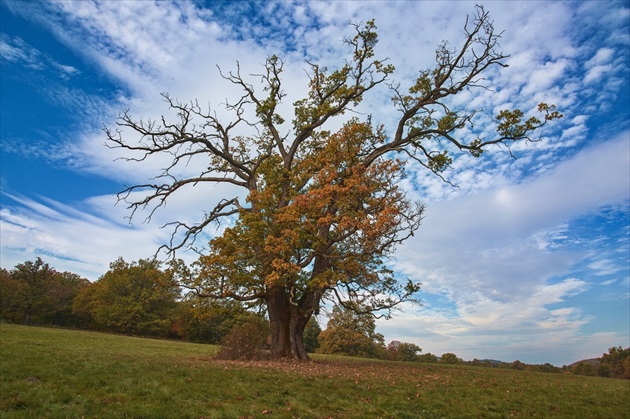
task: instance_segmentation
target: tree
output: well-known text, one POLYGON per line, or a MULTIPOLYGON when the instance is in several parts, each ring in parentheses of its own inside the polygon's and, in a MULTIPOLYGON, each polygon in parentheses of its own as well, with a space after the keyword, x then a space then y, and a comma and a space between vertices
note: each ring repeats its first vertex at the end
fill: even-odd
POLYGON ((358 314, 353 310, 345 309, 341 307, 335 307, 326 328, 319 336, 318 341, 320 346, 317 352, 329 354, 339 354, 353 356, 380 358, 385 354, 384 337, 375 331, 376 327, 374 317, 369 314, 358 314))
POLYGON ((76 326, 77 320, 72 312, 72 302, 77 293, 90 282, 74 273, 66 272, 58 272, 38 257, 35 261, 29 261, 16 265, 10 273, 3 269, 0 276, 0 313, 2 317, 13 322, 25 324, 51 324, 61 326, 76 326))
POLYGON ((173 334, 186 341, 200 342, 212 344, 219 344, 228 333, 236 326, 242 323, 247 316, 251 314, 240 302, 231 300, 219 300, 203 299, 193 295, 187 295, 183 300, 178 303, 174 315, 173 334))
POLYGON ((444 364, 459 364, 463 361, 461 359, 457 357, 454 353, 445 353, 439 358, 439 363, 444 364))
POLYGON ((7 298, 6 304, 3 308, 3 315, 15 322, 25 324, 43 324, 52 322, 54 310, 54 304, 49 292, 51 288, 56 271, 38 257, 34 262, 29 261, 16 265, 10 273, 10 279, 4 288, 11 293, 11 299, 7 298))
POLYGON ((625 349, 620 346, 618 347, 610 347, 608 353, 604 353, 600 359, 601 364, 598 373, 603 376, 614 378, 623 378, 630 379, 630 347, 625 349))
POLYGON ((419 356, 422 349, 416 345, 412 343, 398 341, 394 340, 387 347, 387 355, 388 359, 398 361, 419 361, 419 356))
POLYGON ((418 356, 418 362, 429 363, 436 363, 438 362, 438 358, 436 355, 429 353, 425 353, 427 354, 422 354, 418 356))
POLYGON ((326 299, 347 308, 375 313, 387 317, 402 301, 412 301, 420 286, 410 281, 398 282, 385 264, 397 245, 412 235, 420 225, 425 207, 409 201, 397 183, 405 175, 405 162, 419 164, 443 179, 452 159, 448 153, 460 152, 479 157, 488 146, 530 140, 533 132, 560 115, 553 106, 542 103, 537 107, 543 116, 526 118, 523 110, 503 110, 493 117, 497 133, 492 137, 466 135, 478 110, 450 107, 449 98, 469 88, 483 87, 483 73, 493 67, 503 67, 506 56, 499 50, 499 38, 486 11, 480 6, 466 23, 461 48, 453 49, 445 42, 437 48, 435 65, 404 86, 388 81, 396 69, 385 60, 374 59, 378 39, 374 22, 354 25, 356 35, 346 41, 351 57, 334 72, 309 61, 309 96, 294 102, 292 126, 284 129, 285 118, 278 113, 285 94, 282 88, 283 61, 276 56, 268 57, 258 78, 263 89, 255 87, 239 70, 219 74, 244 92, 242 96, 224 106, 233 114, 232 120, 221 120, 213 110, 203 110, 197 102, 182 103, 163 93, 164 100, 178 117, 173 121, 134 120, 126 110, 117 123, 135 138, 127 141, 119 130, 105 129, 109 146, 138 154, 129 161, 144 161, 155 155, 170 155, 172 161, 149 183, 132 186, 119 193, 119 199, 128 202, 132 218, 139 210, 149 207, 149 216, 186 189, 203 183, 231 185, 242 191, 223 198, 195 224, 176 220, 165 225, 172 228, 171 240, 160 248, 171 255, 185 247, 196 249, 196 239, 214 223, 230 220, 222 235, 214 238, 192 270, 179 263, 177 274, 181 283, 201 296, 260 302, 265 305, 270 322, 273 356, 308 359, 303 343, 304 328, 326 299), (371 117, 349 119, 338 132, 326 130, 333 119, 355 108, 365 96, 380 86, 389 86, 399 117, 393 127, 374 126, 371 117), (204 169, 189 177, 180 169, 191 162, 203 164, 204 169))
POLYGON ((319 347, 319 343, 318 339, 322 331, 315 317, 311 317, 305 329, 303 342, 304 344, 304 348, 307 352, 312 353, 316 351, 319 347))
POLYGON ((252 314, 246 317, 242 324, 234 326, 222 341, 222 346, 217 355, 218 359, 239 360, 237 359, 250 360, 258 360, 267 358, 269 356, 263 352, 269 333, 268 323, 265 318, 252 314))
POLYGON ((5 320, 14 322, 20 317, 17 313, 16 299, 20 285, 17 281, 14 281, 9 271, 3 268, 0 268, 0 320, 4 321, 5 320))
POLYGON ((78 314, 91 317, 98 328, 133 335, 156 335, 165 336, 172 327, 172 314, 176 306, 176 300, 179 295, 179 288, 168 273, 160 270, 160 262, 153 260, 146 260, 142 259, 137 262, 127 263, 122 257, 110 264, 110 270, 78 295, 73 305, 74 311, 78 314))
POLYGON ((573 374, 580 375, 590 376, 594 376, 595 374, 595 370, 593 366, 585 362, 581 362, 577 364, 572 368, 572 370, 573 374))
POLYGON ((521 370, 525 370, 526 366, 526 364, 525 364, 519 360, 515 360, 517 361, 512 362, 509 366, 510 369, 521 370))
POLYGON ((74 314, 72 309, 74 300, 79 293, 91 283, 88 280, 75 273, 65 271, 61 273, 57 272, 53 279, 53 284, 49 292, 54 307, 53 312, 52 324, 63 326, 71 326, 76 327, 82 325, 82 319, 74 314))

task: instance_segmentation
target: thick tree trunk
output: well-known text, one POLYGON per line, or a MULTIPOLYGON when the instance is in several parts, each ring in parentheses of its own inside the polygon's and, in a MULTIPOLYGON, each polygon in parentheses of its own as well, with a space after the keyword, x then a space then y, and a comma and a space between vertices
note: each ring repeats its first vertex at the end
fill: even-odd
POLYGON ((310 359, 304 347, 303 340, 303 336, 305 328, 313 313, 317 309, 320 298, 320 293, 309 291, 296 303, 291 303, 289 295, 284 287, 275 287, 269 290, 267 300, 267 305, 270 323, 271 341, 271 355, 273 359, 288 358, 300 361, 306 361, 310 359))
MULTIPOLYGON (((297 301, 293 301, 286 287, 276 286, 269 289, 267 295, 267 306, 270 323, 271 341, 271 358, 290 358, 301 361, 310 360, 303 344, 303 336, 306 326, 312 315, 318 311, 320 302, 324 292, 323 288, 308 289, 297 301)), ((319 256, 315 258, 312 277, 315 278, 328 269, 329 264, 325 257, 319 256)))
POLYGON ((267 296, 267 306, 270 324, 271 342, 271 356, 276 359, 290 357, 292 353, 291 348, 290 328, 291 306, 288 293, 284 287, 277 286, 269 289, 267 296))

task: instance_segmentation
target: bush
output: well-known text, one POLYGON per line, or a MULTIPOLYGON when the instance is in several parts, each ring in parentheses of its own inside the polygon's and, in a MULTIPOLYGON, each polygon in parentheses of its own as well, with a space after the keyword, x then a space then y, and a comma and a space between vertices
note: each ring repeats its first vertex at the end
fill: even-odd
POLYGON ((217 356, 218 359, 229 360, 259 360, 266 359, 268 356, 264 350, 265 345, 269 332, 268 325, 265 320, 255 316, 251 316, 245 320, 243 324, 233 327, 222 342, 222 347, 217 356))
POLYGON ((462 360, 458 358, 455 354, 451 353, 445 353, 439 358, 439 363, 444 364, 460 364, 462 360))
POLYGON ((595 376, 595 370, 592 365, 588 364, 584 362, 580 362, 580 363, 573 367, 573 374, 580 375, 591 376, 595 376))
POLYGON ((418 362, 427 363, 437 363, 439 358, 435 355, 430 353, 428 353, 424 354, 418 355, 418 362))

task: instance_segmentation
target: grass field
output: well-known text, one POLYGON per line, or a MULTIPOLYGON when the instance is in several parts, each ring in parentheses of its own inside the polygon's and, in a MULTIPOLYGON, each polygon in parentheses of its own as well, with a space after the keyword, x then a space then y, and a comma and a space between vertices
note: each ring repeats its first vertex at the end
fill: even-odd
POLYGON ((304 364, 282 363, 245 363, 218 361, 211 358, 218 348, 207 345, 126 337, 88 332, 18 326, 2 324, 0 330, 0 418, 152 418, 236 418, 243 417, 362 418, 505 417, 630 418, 630 381, 461 366, 408 363, 376 362, 351 358, 315 356, 315 362, 304 364))

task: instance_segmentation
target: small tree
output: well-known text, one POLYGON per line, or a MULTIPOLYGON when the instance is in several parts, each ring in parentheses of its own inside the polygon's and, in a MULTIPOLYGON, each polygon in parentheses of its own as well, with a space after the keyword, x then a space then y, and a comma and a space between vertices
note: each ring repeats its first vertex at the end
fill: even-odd
POLYGON ((398 361, 418 361, 420 356, 421 348, 416 345, 412 343, 403 342, 397 341, 392 341, 387 347, 387 355, 388 359, 398 361))
POLYGON ((438 358, 436 355, 429 353, 425 353, 427 354, 422 354, 418 356, 418 361, 424 363, 436 363, 438 362, 438 358))
POLYGON ((445 353, 439 358, 439 363, 444 364, 459 364, 461 363, 461 359, 460 359, 453 353, 445 353))
POLYGON ((316 352, 320 345, 318 339, 322 331, 315 317, 312 317, 306 327, 304 333, 304 347, 307 352, 311 353, 316 352))
POLYGON ((340 307, 335 307, 325 330, 321 332, 318 339, 320 346, 318 352, 330 354, 339 354, 353 356, 379 358, 384 355, 384 337, 375 331, 376 327, 374 317, 368 314, 358 314, 352 310, 344 309, 340 307))
POLYGON ((509 366, 510 369, 521 370, 525 370, 526 366, 526 364, 525 364, 519 360, 515 360, 517 361, 512 362, 509 366))

